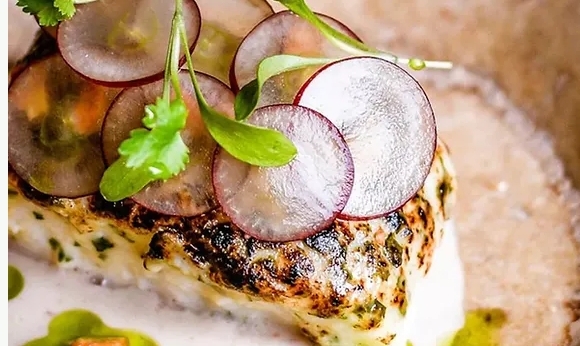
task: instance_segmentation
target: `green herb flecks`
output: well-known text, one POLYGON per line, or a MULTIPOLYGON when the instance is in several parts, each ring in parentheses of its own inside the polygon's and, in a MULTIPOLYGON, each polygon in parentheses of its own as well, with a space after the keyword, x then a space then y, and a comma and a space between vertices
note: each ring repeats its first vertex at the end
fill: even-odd
POLYGON ((442 61, 426 61, 421 59, 415 58, 408 59, 399 57, 391 53, 383 52, 370 47, 340 32, 319 18, 308 6, 304 0, 276 0, 290 10, 317 28, 328 40, 341 49, 351 54, 358 56, 374 56, 395 63, 404 64, 415 70, 420 70, 426 67, 431 68, 449 69, 453 66, 450 62, 442 61))
POLYGON ((24 277, 18 268, 17 268, 9 264, 8 269, 8 300, 11 300, 18 296, 22 291, 24 287, 24 281, 25 283, 24 277))
POLYGON ((157 346, 157 343, 151 338, 143 334, 133 330, 114 328, 106 325, 98 315, 86 310, 68 310, 57 315, 52 319, 48 327, 48 332, 46 336, 28 342, 23 346, 57 346, 68 345, 80 339, 84 339, 123 338, 127 340, 127 344, 133 346, 157 346))
POLYGON ((256 79, 245 85, 236 96, 235 103, 235 115, 237 120, 245 120, 253 111, 258 103, 262 88, 265 82, 270 78, 285 72, 296 70, 315 65, 323 65, 334 61, 337 59, 319 58, 309 58, 293 55, 287 55, 283 54, 269 57, 262 60, 257 67, 256 79))
POLYGON ((103 252, 114 247, 114 244, 105 237, 100 237, 98 238, 92 239, 92 243, 95 248, 97 252, 103 252))
POLYGON ((60 263, 65 262, 69 262, 73 259, 72 258, 66 254, 60 242, 55 238, 50 238, 48 241, 51 248, 55 253, 57 258, 57 261, 60 263))

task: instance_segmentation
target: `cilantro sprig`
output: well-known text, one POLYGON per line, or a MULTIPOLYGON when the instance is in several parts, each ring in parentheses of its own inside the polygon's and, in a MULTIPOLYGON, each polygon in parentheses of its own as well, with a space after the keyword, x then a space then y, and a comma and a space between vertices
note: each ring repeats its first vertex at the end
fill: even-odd
POLYGON ((293 143, 280 132, 270 129, 251 125, 231 119, 211 108, 203 96, 196 78, 189 48, 183 15, 183 0, 175 0, 176 6, 173 18, 166 61, 162 98, 158 98, 155 104, 146 106, 143 121, 144 127, 131 131, 130 137, 121 144, 118 151, 120 156, 105 172, 100 184, 100 192, 106 200, 117 201, 136 194, 151 182, 169 179, 183 171, 189 162, 189 150, 181 138, 181 132, 185 125, 188 113, 182 95, 179 79, 180 46, 183 46, 188 69, 203 120, 210 134, 223 149, 240 160, 258 166, 280 166, 289 163, 297 154, 297 150, 293 143), (171 99, 172 90, 176 96, 171 99))
POLYGON ((179 30, 178 26, 180 18, 174 15, 166 59, 162 97, 157 99, 155 104, 147 105, 144 112, 144 117, 142 121, 144 127, 132 130, 129 138, 122 142, 118 150, 120 158, 107 168, 100 182, 100 192, 106 200, 117 201, 131 196, 137 193, 150 183, 159 180, 167 180, 183 171, 189 162, 189 150, 181 138, 181 131, 185 126, 188 114, 183 98, 178 76, 180 51, 179 30), (172 88, 176 96, 172 101, 171 97, 172 88))
POLYGON ((38 18, 38 21, 41 26, 55 26, 60 22, 72 18, 76 11, 75 4, 85 3, 94 1, 96 0, 18 0, 17 5, 21 7, 24 12, 34 15, 38 18))

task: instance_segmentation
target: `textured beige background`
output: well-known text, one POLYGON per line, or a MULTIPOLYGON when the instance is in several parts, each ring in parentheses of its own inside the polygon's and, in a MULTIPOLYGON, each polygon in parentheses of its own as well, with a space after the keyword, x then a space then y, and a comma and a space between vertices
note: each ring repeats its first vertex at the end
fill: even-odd
MULTIPOLYGON (((425 86, 437 114, 441 136, 450 144, 460 180, 458 207, 456 211, 462 255, 467 273, 467 308, 502 306, 508 310, 508 324, 502 331, 502 346, 543 346, 580 345, 571 338, 578 335, 578 329, 569 328, 570 321, 578 318, 580 303, 575 303, 576 311, 568 306, 579 293, 578 250, 571 235, 573 223, 580 223, 580 213, 562 201, 560 195, 566 184, 554 181, 551 171, 542 146, 532 148, 526 144, 534 139, 515 129, 518 125, 503 119, 502 113, 482 100, 494 99, 476 79, 468 88, 457 87, 440 90, 426 82, 425 86)), ((565 164, 567 174, 580 188, 580 63, 580 0, 438 0, 308 0, 314 9, 333 16, 351 27, 369 44, 401 53, 439 60, 448 59, 496 82, 515 104, 523 109, 538 126, 551 134, 558 155, 565 164)), ((31 26, 23 25, 9 0, 9 57, 17 56, 26 49, 22 44, 32 34, 31 26)), ((30 23, 32 18, 22 17, 30 23)))

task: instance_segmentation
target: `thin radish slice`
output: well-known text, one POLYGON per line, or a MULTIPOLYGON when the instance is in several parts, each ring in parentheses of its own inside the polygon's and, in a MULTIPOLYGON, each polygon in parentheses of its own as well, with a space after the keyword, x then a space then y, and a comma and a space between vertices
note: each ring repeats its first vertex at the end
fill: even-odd
MULTIPOLYGON (((80 74, 100 84, 116 86, 128 86, 144 84, 162 78, 165 66, 165 62, 175 4, 173 1, 159 0, 100 0, 76 6, 78 10, 71 19, 60 23, 57 32, 57 39, 62 56, 69 65, 80 74)), ((183 14, 190 47, 194 47, 199 34, 201 20, 198 8, 194 0, 186 0, 183 4, 183 14)))
MULTIPOLYGON (((256 72, 258 65, 263 59, 273 55, 282 54, 299 55, 305 57, 328 58, 340 58, 348 56, 348 54, 328 41, 317 28, 290 11, 282 11, 273 15, 255 27, 240 44, 232 65, 231 76, 231 84, 235 91, 256 78, 256 72)), ((303 84, 320 66, 314 66, 306 68, 283 73, 269 79, 263 86, 258 106, 281 103, 291 103, 297 92, 303 84)), ((348 35, 358 40, 357 36, 343 24, 333 18, 319 14, 320 18, 331 26, 348 35)))
MULTIPOLYGON (((216 206, 211 179, 211 165, 213 154, 217 145, 207 130, 202 120, 188 73, 184 70, 180 75, 182 89, 189 113, 185 129, 180 133, 185 143, 190 149, 190 162, 186 169, 178 175, 164 182, 159 181, 150 184, 141 191, 132 197, 134 201, 150 209, 163 214, 186 216, 194 216, 207 212, 216 206)), ((158 81, 143 86, 125 89, 113 103, 104 121, 101 136, 104 156, 106 164, 112 164, 119 156, 117 149, 124 140, 128 138, 131 130, 142 127, 142 121, 145 105, 154 103, 157 97, 161 97, 163 90, 163 81, 158 81)), ((203 95, 212 108, 233 117, 233 110, 234 94, 227 86, 211 76, 200 73, 196 73, 203 95)))
POLYGON ((291 162, 283 167, 268 168, 252 166, 236 159, 220 148, 216 152, 213 168, 213 180, 216 196, 224 211, 238 227, 251 236, 266 241, 289 241, 303 239, 329 226, 344 207, 352 189, 354 171, 352 159, 348 148, 337 128, 319 113, 305 107, 289 105, 273 105, 257 109, 247 121, 258 126, 274 128, 285 134, 298 147, 298 156, 291 162))
POLYGON ((264 0, 196 0, 202 14, 202 25, 199 40, 193 54, 194 64, 196 70, 212 75, 225 83, 229 83, 229 69, 238 46, 247 33, 261 21, 274 13, 270 5, 264 0))
POLYGON ((99 133, 102 121, 109 106, 121 89, 109 88, 91 83, 70 69, 59 55, 55 54, 32 64, 17 76, 11 85, 8 94, 9 162, 17 173, 33 187, 43 193, 56 196, 73 198, 95 193, 105 168, 100 148, 99 133))
POLYGON ((408 201, 422 186, 430 170, 436 146, 436 122, 429 100, 417 81, 401 68, 384 60, 368 57, 355 57, 346 59, 327 65, 318 71, 304 86, 296 98, 295 103, 315 110, 323 114, 338 127, 345 138, 352 153, 356 174, 352 194, 340 217, 348 219, 370 219, 382 216, 398 208, 408 201))

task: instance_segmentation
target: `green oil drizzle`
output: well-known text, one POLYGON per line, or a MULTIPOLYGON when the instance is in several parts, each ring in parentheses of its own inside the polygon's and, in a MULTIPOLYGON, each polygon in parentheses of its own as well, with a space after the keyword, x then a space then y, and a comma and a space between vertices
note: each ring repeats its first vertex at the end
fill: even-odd
MULTIPOLYGON (((498 308, 488 308, 486 309, 477 309, 469 311, 466 315, 466 320, 463 328, 458 331, 455 335, 448 339, 438 343, 438 346, 499 346, 499 329, 505 324, 507 317, 504 311, 498 308)), ((411 342, 407 341, 406 346, 414 346, 411 342)))
POLYGON ((23 346, 67 346, 79 339, 84 338, 104 339, 109 338, 126 338, 129 346, 157 346, 158 344, 151 338, 141 333, 131 330, 114 328, 106 325, 98 315, 86 310, 76 309, 62 312, 54 317, 49 324, 47 336, 29 341, 23 346))
POLYGON ((449 344, 449 346, 499 346, 499 329, 505 324, 507 317, 504 311, 498 308, 492 308, 490 309, 478 309, 470 311, 466 316, 465 326, 457 333, 449 344))
POLYGON ((8 267, 8 300, 11 300, 18 296, 22 291, 24 287, 24 277, 20 271, 20 270, 10 264, 8 267))

